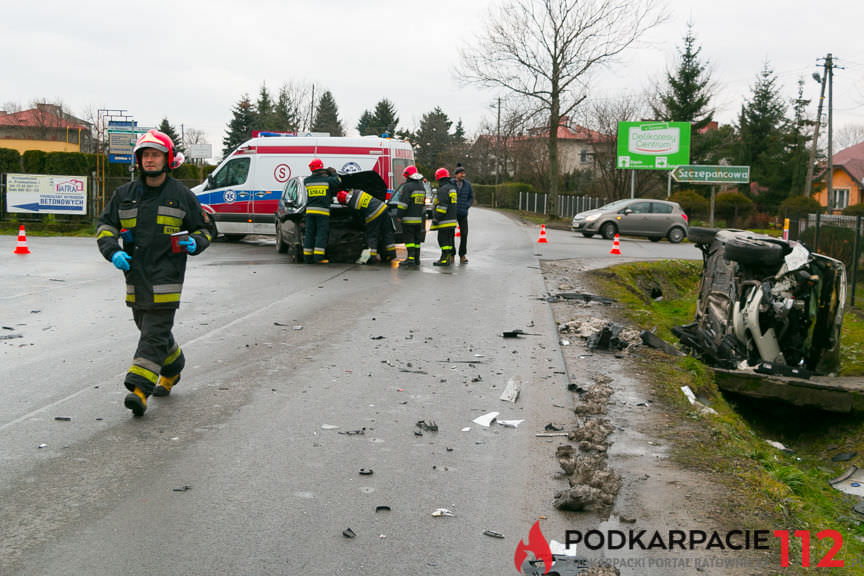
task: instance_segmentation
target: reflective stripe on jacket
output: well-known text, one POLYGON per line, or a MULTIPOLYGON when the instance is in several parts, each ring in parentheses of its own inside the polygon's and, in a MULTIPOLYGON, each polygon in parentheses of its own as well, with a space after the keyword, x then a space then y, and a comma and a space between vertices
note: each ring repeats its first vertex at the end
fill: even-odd
POLYGON ((109 262, 117 251, 124 250, 131 255, 130 270, 126 272, 126 305, 145 309, 178 307, 184 279, 187 255, 185 249, 178 253, 172 251, 171 234, 187 230, 196 242, 196 255, 209 246, 211 235, 205 223, 202 210, 196 196, 183 184, 168 176, 162 186, 155 188, 147 187, 140 178, 118 188, 98 219, 97 242, 100 252, 109 262))

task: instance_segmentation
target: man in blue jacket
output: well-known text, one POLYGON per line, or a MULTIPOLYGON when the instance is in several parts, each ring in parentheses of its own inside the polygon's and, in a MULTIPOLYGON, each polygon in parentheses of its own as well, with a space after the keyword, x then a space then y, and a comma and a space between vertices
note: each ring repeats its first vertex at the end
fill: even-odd
POLYGON ((460 242, 458 252, 460 259, 460 263, 464 264, 468 262, 467 255, 468 229, 468 212, 474 201, 474 194, 470 182, 465 179, 465 168, 459 163, 454 171, 454 177, 453 182, 457 192, 457 221, 460 232, 460 242))

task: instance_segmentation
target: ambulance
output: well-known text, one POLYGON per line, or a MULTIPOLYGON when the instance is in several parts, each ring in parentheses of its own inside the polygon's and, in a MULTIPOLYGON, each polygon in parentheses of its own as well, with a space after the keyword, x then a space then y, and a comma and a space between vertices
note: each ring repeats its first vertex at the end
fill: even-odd
POLYGON ((386 183, 388 196, 405 180, 402 174, 406 166, 414 164, 413 148, 409 142, 391 138, 375 136, 351 137, 334 137, 319 134, 295 135, 283 133, 253 132, 253 138, 238 146, 208 177, 206 181, 192 189, 205 211, 211 215, 219 234, 231 239, 238 239, 247 234, 275 234, 274 216, 285 185, 292 177, 310 175, 308 164, 314 158, 320 158, 326 167, 334 167, 340 174, 372 170, 378 173, 386 183))

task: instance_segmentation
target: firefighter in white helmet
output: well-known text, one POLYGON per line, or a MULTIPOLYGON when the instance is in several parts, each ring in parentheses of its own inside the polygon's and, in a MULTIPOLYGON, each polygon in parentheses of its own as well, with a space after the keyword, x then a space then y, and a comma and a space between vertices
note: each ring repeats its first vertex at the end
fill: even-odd
POLYGON ((140 178, 117 188, 98 220, 97 243, 102 255, 124 273, 126 282, 126 305, 132 308, 134 321, 140 332, 139 342, 132 363, 125 376, 124 383, 129 392, 123 401, 136 417, 144 414, 150 395, 167 396, 178 381, 185 362, 184 355, 172 334, 175 313, 179 305, 185 273, 187 255, 197 255, 207 248, 211 239, 198 198, 185 186, 167 174, 182 164, 183 155, 175 152, 170 136, 156 130, 151 130, 140 136, 133 149, 140 178))

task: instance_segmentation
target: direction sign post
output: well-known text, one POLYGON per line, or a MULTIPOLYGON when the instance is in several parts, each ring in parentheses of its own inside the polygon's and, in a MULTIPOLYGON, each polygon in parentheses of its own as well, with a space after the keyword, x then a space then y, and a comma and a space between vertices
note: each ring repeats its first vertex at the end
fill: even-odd
POLYGON ((709 225, 713 227, 714 223, 714 212, 716 189, 717 184, 745 184, 749 182, 750 166, 702 165, 678 165, 671 172, 671 177, 677 182, 684 183, 711 184, 709 225))
POLYGON ((687 183, 718 184, 745 184, 749 182, 750 166, 700 165, 679 165, 672 170, 671 175, 676 182, 687 183))

